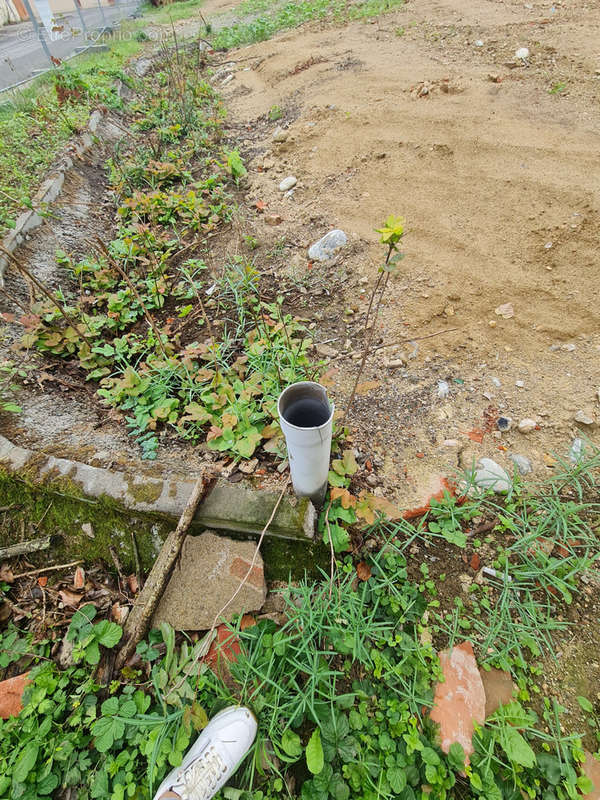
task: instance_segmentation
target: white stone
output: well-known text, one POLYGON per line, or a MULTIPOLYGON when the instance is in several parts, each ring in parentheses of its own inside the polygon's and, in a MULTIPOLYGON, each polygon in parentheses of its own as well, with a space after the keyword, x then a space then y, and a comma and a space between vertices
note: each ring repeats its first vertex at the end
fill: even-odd
POLYGON ((346 245, 347 241, 347 236, 342 230, 336 229, 331 231, 310 247, 308 251, 308 256, 310 260, 327 261, 331 259, 339 249, 346 245))
POLYGON ((530 54, 529 48, 525 47, 521 47, 516 50, 515 54, 515 58, 524 60, 528 58, 530 54))
POLYGON ((278 126, 275 130, 271 138, 275 142, 280 143, 286 141, 288 135, 287 131, 282 128, 278 126))
POLYGON ((496 493, 507 493, 512 486, 512 482, 507 472, 499 465, 491 459, 485 457, 478 460, 473 477, 473 481, 477 487, 486 490, 492 490, 496 493))
POLYGON ((519 422, 518 427, 519 431, 525 434, 529 433, 534 430, 537 426, 537 422, 530 418, 524 418, 519 422))
POLYGON ((590 426, 594 424, 594 419, 587 413, 581 409, 576 412, 574 418, 575 422, 579 423, 583 425, 590 426))
POLYGON ((297 181, 296 176, 288 176, 287 178, 283 179, 279 185, 279 190, 282 192, 286 192, 291 189, 296 185, 297 181))
POLYGON ((528 474, 532 472, 533 468, 529 459, 523 456, 516 454, 510 454, 509 457, 512 462, 517 466, 518 472, 522 475, 528 474))

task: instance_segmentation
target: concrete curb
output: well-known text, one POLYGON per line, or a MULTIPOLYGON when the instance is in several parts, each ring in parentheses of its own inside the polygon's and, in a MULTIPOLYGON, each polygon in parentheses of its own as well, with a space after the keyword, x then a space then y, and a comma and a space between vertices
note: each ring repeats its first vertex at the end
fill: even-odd
MULTIPOLYGON (((68 143, 68 152, 73 152, 73 157, 65 152, 60 162, 45 179, 32 199, 33 208, 22 213, 17 219, 14 228, 3 238, 2 245, 12 255, 25 239, 26 234, 43 224, 44 217, 36 210, 53 203, 60 194, 67 173, 74 166, 74 158, 81 158, 94 144, 96 131, 103 115, 98 109, 92 113, 88 122, 87 129, 77 140, 68 143)), ((10 261, 7 256, 0 254, 0 289, 4 287, 4 274, 10 261)))
MULTIPOLYGON (((95 500, 108 499, 126 511, 154 515, 177 522, 196 483, 187 476, 178 476, 161 479, 129 474, 43 454, 15 445, 0 435, 0 467, 9 474, 43 490, 79 499, 95 500)), ((267 523, 279 496, 279 492, 258 490, 244 483, 233 483, 220 479, 197 511, 194 520, 194 526, 254 535, 259 535, 267 523)), ((316 522, 316 510, 307 498, 299 499, 285 495, 267 532, 267 536, 298 540, 313 539, 316 522)))

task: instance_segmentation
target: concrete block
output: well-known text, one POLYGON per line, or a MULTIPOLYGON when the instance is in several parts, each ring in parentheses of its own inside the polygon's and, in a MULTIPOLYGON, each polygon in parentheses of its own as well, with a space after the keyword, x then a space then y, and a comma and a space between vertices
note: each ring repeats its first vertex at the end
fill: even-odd
POLYGON ((154 628, 165 620, 177 630, 205 630, 210 628, 224 605, 239 589, 238 593, 223 613, 223 619, 230 621, 234 615, 260 609, 266 598, 266 587, 263 561, 259 553, 252 567, 252 562, 255 552, 255 543, 238 541, 206 531, 199 536, 188 536, 183 545, 179 563, 175 568, 152 621, 154 628), (240 585, 250 569, 250 574, 240 590, 240 585))

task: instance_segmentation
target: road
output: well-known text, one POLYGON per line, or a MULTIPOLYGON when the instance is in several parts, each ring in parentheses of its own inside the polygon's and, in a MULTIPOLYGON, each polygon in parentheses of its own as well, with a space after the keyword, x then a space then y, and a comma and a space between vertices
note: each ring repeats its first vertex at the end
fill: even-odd
MULTIPOLYGON (((53 34, 52 41, 44 30, 44 35, 51 53, 55 58, 64 59, 75 53, 79 49, 90 45, 106 23, 116 27, 119 21, 133 14, 139 5, 138 0, 124 0, 110 6, 103 2, 102 13, 99 8, 83 9, 82 12, 89 38, 85 37, 77 11, 67 14, 61 14, 56 23, 64 29, 53 34)), ((49 61, 30 21, 16 24, 0 27, 0 91, 14 84, 31 77, 38 71, 48 69, 49 61)))

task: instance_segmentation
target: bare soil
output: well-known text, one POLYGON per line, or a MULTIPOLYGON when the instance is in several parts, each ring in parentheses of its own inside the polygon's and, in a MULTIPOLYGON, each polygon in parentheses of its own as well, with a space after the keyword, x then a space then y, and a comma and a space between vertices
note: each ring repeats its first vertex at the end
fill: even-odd
POLYGON ((326 379, 338 407, 344 408, 357 369, 366 307, 384 253, 374 229, 391 213, 406 216, 405 257, 399 277, 383 302, 376 339, 382 344, 449 330, 415 345, 402 342, 371 355, 350 420, 357 448, 375 456, 383 486, 408 507, 437 485, 438 473, 469 465, 474 457, 491 456, 512 472, 511 452, 529 457, 541 479, 553 468, 553 453, 565 455, 574 436, 594 435, 595 426, 577 426, 573 415, 582 408, 598 423, 600 412, 596 392, 600 384, 599 285, 600 117, 600 20, 597 4, 423 2, 373 21, 344 26, 310 25, 227 55, 214 77, 226 99, 233 131, 250 161, 246 227, 259 243, 255 259, 287 271, 305 294, 291 306, 317 323, 315 336, 335 352, 326 379), (348 233, 350 243, 334 265, 309 264, 306 247, 336 226, 348 233), (484 430, 499 415, 535 419, 540 428, 528 434, 487 432, 480 444, 465 434, 484 430), (284 197, 277 184, 289 174, 299 179, 292 197, 284 197), (505 320, 494 309, 512 302, 515 316, 505 320), (440 379, 449 383, 448 399, 437 398, 440 379), (270 138, 279 125, 288 133, 280 144, 270 138), (518 47, 530 48, 527 61, 514 58, 518 47), (271 122, 268 111, 278 106, 284 116, 271 122), (406 360, 406 367, 386 367, 387 361, 406 360), (251 206, 257 201, 267 204, 262 214, 251 206))
MULTIPOLYGON (((233 229, 218 241, 219 254, 246 252, 276 285, 287 284, 286 306, 309 322, 328 367, 324 378, 339 409, 344 411, 360 358, 366 309, 384 252, 375 230, 389 213, 406 216, 405 260, 383 303, 374 341, 385 346, 370 355, 348 423, 353 444, 374 465, 367 484, 411 509, 440 487, 439 476, 470 465, 479 455, 491 456, 512 472, 511 452, 530 457, 536 478, 544 478, 554 468, 554 453, 565 455, 574 436, 595 435, 600 413, 596 392, 600 385, 599 278, 600 122, 599 4, 435 3, 426 0, 369 23, 307 25, 266 42, 217 56, 212 81, 227 99, 230 143, 240 147, 248 165, 247 194, 233 229), (347 231, 349 244, 332 264, 309 263, 306 247, 335 226, 347 231), (495 420, 501 413, 517 421, 531 416, 539 427, 529 434, 496 432, 495 420), (279 181, 292 173, 299 181, 290 198, 278 191, 279 181), (573 416, 581 408, 595 421, 593 426, 577 426, 573 416), (511 302, 515 315, 505 320, 494 309, 511 302), (515 49, 525 46, 531 51, 528 60, 515 59, 515 49), (287 131, 284 143, 271 140, 277 126, 287 131), (448 382, 448 398, 438 397, 438 381, 448 382)), ((103 464, 131 461, 146 469, 122 424, 99 406, 91 387, 74 387, 37 376, 22 417, 2 420, 2 430, 23 443, 103 464)), ((61 284, 49 263, 57 246, 72 252, 85 251, 85 238, 110 234, 101 149, 91 165, 69 177, 57 211, 33 237, 23 255, 52 286, 61 284)), ((193 467, 202 455, 164 439, 159 456, 162 467, 193 467)), ((217 21, 235 8, 229 0, 210 0, 202 12, 217 21)), ((178 22, 178 35, 189 34, 201 20, 178 22)))

